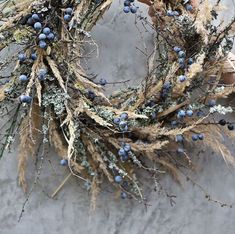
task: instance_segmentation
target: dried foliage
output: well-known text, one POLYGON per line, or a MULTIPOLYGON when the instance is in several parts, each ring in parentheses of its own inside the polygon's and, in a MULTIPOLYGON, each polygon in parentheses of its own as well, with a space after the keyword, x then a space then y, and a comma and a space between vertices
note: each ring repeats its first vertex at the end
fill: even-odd
MULTIPOLYGON (((235 91, 234 85, 224 85, 220 77, 224 74, 235 72, 235 58, 230 52, 232 48, 232 38, 234 27, 234 19, 227 25, 214 26, 213 21, 217 18, 218 3, 215 7, 207 0, 203 1, 197 9, 187 11, 184 1, 144 1, 151 7, 149 12, 154 24, 137 14, 137 18, 146 26, 150 25, 155 31, 155 49, 147 58, 147 74, 138 88, 129 88, 107 97, 103 92, 106 81, 98 83, 84 71, 81 64, 83 46, 86 42, 95 45, 89 32, 111 4, 111 0, 92 1, 58 0, 53 1, 25 0, 12 4, 8 1, 1 1, 0 10, 10 9, 8 16, 1 13, 3 23, 0 27, 0 50, 8 46, 13 42, 22 46, 15 68, 0 91, 0 100, 2 110, 14 100, 21 105, 16 115, 25 114, 24 119, 20 126, 19 181, 26 191, 26 166, 29 155, 37 155, 41 146, 51 144, 61 158, 61 165, 67 165, 73 175, 84 181, 91 195, 91 209, 95 208, 96 199, 105 177, 120 192, 122 197, 130 197, 145 202, 138 171, 143 169, 155 177, 167 171, 180 184, 181 167, 192 169, 192 160, 187 153, 183 142, 201 141, 221 154, 227 164, 235 165, 234 158, 221 140, 221 129, 218 125, 225 125, 231 130, 235 126, 226 121, 210 123, 212 117, 215 113, 224 114, 234 111, 232 107, 226 107, 216 104, 217 99, 227 97, 235 91), (177 163, 176 157, 182 156, 182 164, 177 163)), ((11 127, 11 133, 17 128, 15 123, 11 127)), ((2 152, 9 142, 5 142, 2 152)), ((6 62, 1 69, 11 62, 6 62)))

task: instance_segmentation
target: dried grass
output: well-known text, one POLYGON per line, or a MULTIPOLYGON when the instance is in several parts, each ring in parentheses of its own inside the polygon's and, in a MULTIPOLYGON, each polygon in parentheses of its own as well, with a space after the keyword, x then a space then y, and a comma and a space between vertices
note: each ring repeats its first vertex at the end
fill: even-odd
POLYGON ((30 155, 34 155, 37 151, 38 147, 38 142, 40 138, 41 119, 40 115, 40 111, 39 107, 37 103, 33 103, 31 113, 33 114, 27 116, 23 121, 21 125, 20 132, 19 156, 18 167, 19 183, 23 188, 23 189, 26 193, 27 189, 26 177, 25 175, 26 173, 27 161, 30 155))
POLYGON ((91 188, 91 200, 90 207, 91 211, 94 211, 96 209, 97 197, 100 191, 99 182, 98 178, 96 177, 98 176, 94 176, 92 181, 91 188))
POLYGON ((197 31, 202 37, 205 44, 209 43, 208 42, 208 32, 205 26, 206 26, 206 24, 212 20, 212 14, 211 14, 213 7, 209 0, 204 0, 206 1, 203 1, 198 10, 196 19, 194 25, 195 26, 197 31))
POLYGON ((206 138, 204 140, 205 145, 207 145, 212 149, 218 154, 221 155, 228 166, 231 165, 234 167, 235 167, 235 159, 228 148, 224 143, 224 139, 223 132, 222 128, 220 126, 212 125, 206 125, 208 126, 198 127, 198 129, 205 133, 208 133, 206 138))
POLYGON ((166 140, 164 141, 157 141, 153 143, 148 144, 140 143, 135 143, 131 144, 131 148, 137 153, 150 153, 155 151, 156 150, 160 149, 164 146, 165 146, 170 142, 166 140))
POLYGON ((112 176, 108 170, 107 166, 102 158, 102 157, 96 148, 95 149, 94 143, 91 142, 88 138, 83 135, 82 134, 82 139, 87 148, 87 150, 93 160, 99 169, 101 169, 101 170, 111 183, 112 182, 114 181, 112 176))
POLYGON ((61 157, 63 158, 67 158, 68 146, 67 142, 65 140, 61 134, 61 133, 58 128, 57 124, 55 120, 51 120, 49 126, 49 140, 51 144, 52 145, 53 145, 55 149, 57 154, 61 157))
POLYGON ((46 59, 52 71, 60 86, 64 91, 65 92, 67 92, 65 86, 64 81, 56 64, 54 60, 53 60, 48 56, 47 55, 46 59))
POLYGON ((88 116, 101 126, 106 127, 112 127, 113 125, 109 123, 102 118, 100 117, 94 112, 89 109, 85 108, 84 111, 88 116))

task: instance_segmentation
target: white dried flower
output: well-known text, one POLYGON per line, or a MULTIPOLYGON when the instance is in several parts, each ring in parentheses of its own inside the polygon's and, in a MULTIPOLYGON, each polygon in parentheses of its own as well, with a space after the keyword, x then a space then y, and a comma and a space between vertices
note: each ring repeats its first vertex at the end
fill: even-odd
POLYGON ((219 87, 218 86, 215 90, 216 93, 219 93, 224 91, 225 87, 223 86, 219 87))
POLYGON ((213 113, 218 112, 220 114, 224 115, 228 113, 232 113, 233 111, 233 109, 229 106, 230 107, 225 107, 219 104, 220 105, 215 106, 210 108, 210 113, 213 113))

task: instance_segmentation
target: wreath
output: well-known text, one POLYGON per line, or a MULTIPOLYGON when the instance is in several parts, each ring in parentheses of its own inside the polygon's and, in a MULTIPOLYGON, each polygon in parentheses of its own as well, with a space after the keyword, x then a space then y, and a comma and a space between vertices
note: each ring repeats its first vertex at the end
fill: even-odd
MULTIPOLYGON (((86 73, 81 63, 83 47, 85 43, 96 45, 89 32, 110 6, 111 0, 5 0, 0 3, 1 14, 0 35, 0 50, 17 45, 20 51, 6 57, 0 64, 1 72, 15 61, 15 66, 9 76, 1 76, 0 102, 2 118, 8 117, 2 128, 0 158, 10 147, 19 133, 19 161, 18 165, 19 183, 26 193, 27 185, 25 177, 27 161, 30 155, 35 155, 36 169, 35 185, 40 175, 44 161, 49 159, 48 148, 52 146, 60 157, 60 164, 69 168, 70 173, 53 195, 54 196, 71 175, 82 181, 91 194, 91 206, 95 206, 96 198, 103 184, 108 180, 114 187, 123 199, 132 198, 141 202, 146 202, 139 171, 145 171, 150 174, 154 184, 159 185, 161 176, 168 173, 180 184, 180 174, 184 174, 182 168, 194 169, 190 153, 187 149, 202 142, 221 154, 227 163, 235 165, 235 161, 230 152, 221 140, 222 133, 234 137, 234 124, 219 116, 233 111, 232 107, 219 104, 218 99, 227 97, 235 91, 234 84, 224 84, 224 76, 233 76, 235 71, 234 57, 231 51, 234 37, 235 17, 226 25, 214 23, 221 7, 219 0, 214 6, 207 0, 202 1, 199 7, 187 0, 170 0, 144 1, 150 6, 149 11, 152 21, 138 13, 138 4, 130 0, 124 0, 123 14, 131 14, 155 31, 153 52, 147 56, 147 73, 138 87, 130 87, 115 93, 108 97, 104 93, 104 88, 108 82, 105 78, 98 82, 86 73)), ((208 200, 213 200, 207 193, 208 200)))

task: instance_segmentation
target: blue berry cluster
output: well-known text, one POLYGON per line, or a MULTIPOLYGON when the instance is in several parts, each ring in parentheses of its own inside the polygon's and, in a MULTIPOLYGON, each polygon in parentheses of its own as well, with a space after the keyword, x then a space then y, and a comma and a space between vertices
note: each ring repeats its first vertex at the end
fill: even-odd
POLYGON ((130 12, 134 14, 136 13, 138 8, 133 4, 134 0, 125 0, 124 2, 124 6, 123 10, 125 13, 129 13, 130 12))
POLYGON ((177 114, 177 116, 180 120, 181 119, 187 116, 190 117, 194 116, 193 115, 193 110, 189 109, 188 110, 184 111, 186 110, 179 110, 177 114))
POLYGON ((126 113, 122 113, 120 116, 113 119, 114 124, 118 125, 119 128, 121 132, 125 132, 128 131, 128 122, 127 124, 128 118, 128 114, 126 113))
MULTIPOLYGON (((173 48, 174 52, 176 52, 178 56, 178 62, 181 69, 182 67, 182 69, 186 67, 187 65, 191 65, 193 63, 193 59, 191 58, 190 58, 186 60, 186 54, 180 47, 176 46, 173 48)), ((184 82, 186 80, 186 76, 182 75, 180 76, 178 77, 180 78, 178 78, 180 82, 184 82)))
POLYGON ((70 22, 71 18, 72 20, 73 9, 69 7, 70 8, 68 8, 65 10, 64 19, 66 22, 70 22))
MULTIPOLYGON (((53 31, 48 27, 44 27, 43 29, 42 19, 39 14, 33 13, 29 19, 28 18, 27 24, 33 27, 38 34, 37 36, 38 42, 38 46, 43 49, 46 49, 47 47, 48 42, 50 42, 54 41, 55 37, 55 35, 53 31)), ((33 55, 30 57, 34 60, 36 59, 34 55, 33 55)))
POLYGON ((127 161, 129 158, 129 153, 131 152, 131 148, 130 144, 126 143, 123 143, 121 148, 119 149, 118 154, 120 157, 122 161, 127 161))
POLYGON ((222 126, 223 126, 227 125, 228 130, 232 131, 233 129, 234 131, 234 125, 233 124, 228 122, 224 119, 221 119, 218 123, 222 126))
POLYGON ((201 134, 193 134, 191 138, 192 138, 193 141, 202 140, 204 139, 204 134, 200 133, 201 134))

